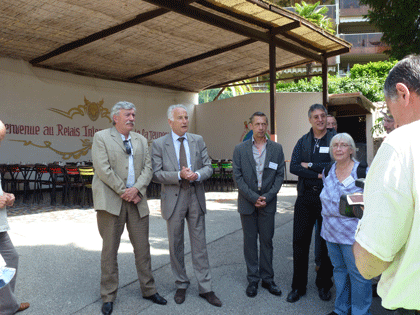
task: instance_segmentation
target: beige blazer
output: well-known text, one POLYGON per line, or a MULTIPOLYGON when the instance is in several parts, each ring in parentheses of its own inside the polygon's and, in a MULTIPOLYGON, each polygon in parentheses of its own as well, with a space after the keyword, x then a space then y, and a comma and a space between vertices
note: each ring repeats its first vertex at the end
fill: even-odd
MULTIPOLYGON (((95 133, 93 140, 92 151, 93 165, 95 170, 95 174, 93 178, 92 187, 94 206, 95 210, 104 210, 115 215, 119 215, 121 210, 122 200, 120 196, 125 192, 128 173, 129 156, 125 151, 125 147, 120 133, 114 127, 95 133)), ((134 132, 130 132, 131 139, 131 143, 133 147, 133 158, 136 182, 133 187, 137 187, 143 199, 137 205, 138 210, 141 217, 147 216, 149 212, 146 195, 146 190, 152 178, 152 172, 151 161, 146 138, 139 134, 134 132)))
MULTIPOLYGON (((166 221, 170 218, 175 208, 180 189, 180 182, 178 178, 179 167, 171 133, 155 140, 152 145, 152 150, 153 180, 157 183, 161 183, 161 215, 166 221)), ((207 148, 203 139, 200 135, 185 133, 188 140, 190 154, 191 170, 200 174, 200 181, 196 182, 196 194, 202 211, 206 213, 205 193, 204 188, 203 181, 211 177, 213 173, 210 159, 207 152, 207 148)))

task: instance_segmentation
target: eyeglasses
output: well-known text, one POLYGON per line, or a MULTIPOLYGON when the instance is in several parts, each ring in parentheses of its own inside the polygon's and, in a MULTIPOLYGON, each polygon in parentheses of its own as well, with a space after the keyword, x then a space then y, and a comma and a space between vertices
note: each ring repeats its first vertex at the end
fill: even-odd
POLYGON ((345 149, 349 147, 349 145, 347 144, 341 143, 337 143, 333 145, 333 147, 332 145, 333 149, 340 149, 338 148, 345 149))
POLYGON ((131 153, 131 148, 129 144, 129 140, 125 140, 122 142, 124 142, 126 153, 130 155, 131 153))

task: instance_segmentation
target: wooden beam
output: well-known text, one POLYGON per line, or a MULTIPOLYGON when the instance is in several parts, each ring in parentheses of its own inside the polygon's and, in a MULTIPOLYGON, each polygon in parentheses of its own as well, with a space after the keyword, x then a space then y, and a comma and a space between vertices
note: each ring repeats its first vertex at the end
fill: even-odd
MULTIPOLYGON (((195 7, 181 4, 173 1, 161 0, 143 0, 150 3, 173 11, 180 14, 200 21, 220 28, 225 30, 231 32, 267 43, 269 43, 270 38, 269 34, 239 23, 195 7)), ((306 50, 306 49, 292 43, 281 40, 276 37, 275 42, 276 46, 285 50, 306 58, 307 58, 323 63, 323 57, 316 53, 306 50)))
POLYGON ((295 21, 285 25, 273 28, 271 31, 272 34, 275 35, 279 34, 283 34, 289 31, 297 28, 301 26, 301 22, 299 21, 295 21))
POLYGON ((216 101, 226 88, 227 87, 222 87, 216 96, 213 100, 214 101, 216 101))
POLYGON ((276 46, 274 40, 274 35, 273 35, 269 44, 269 60, 270 82, 270 127, 271 133, 275 139, 271 139, 274 141, 276 140, 276 109, 275 102, 276 84, 275 79, 276 81, 276 46))
POLYGON ((328 60, 326 57, 325 60, 322 64, 322 73, 323 91, 323 104, 327 109, 328 105, 328 60))
MULTIPOLYGON (((233 83, 258 77, 268 74, 269 74, 269 70, 266 70, 251 76, 243 77, 236 79, 228 81, 215 85, 210 85, 202 89, 203 90, 217 88, 219 88, 227 85, 233 83)), ((306 59, 279 67, 276 68, 276 71, 278 71, 286 69, 291 68, 305 64, 309 62, 312 62, 312 60, 308 60, 306 59)))
MULTIPOLYGON (((297 76, 293 77, 279 78, 275 80, 276 83, 280 81, 289 80, 293 80, 306 78, 310 78, 315 77, 322 76, 322 74, 310 74, 312 75, 297 76)), ((260 80, 262 81, 248 82, 232 84, 225 85, 224 87, 231 87, 236 86, 251 85, 261 83, 268 83, 271 81, 269 80, 260 80)))
POLYGON ((128 80, 135 80, 162 72, 169 70, 188 64, 202 60, 237 48, 239 48, 256 42, 257 40, 252 39, 248 39, 243 41, 223 47, 215 49, 211 51, 195 56, 185 59, 155 70, 135 76, 128 80))
POLYGON ((210 2, 203 0, 197 0, 195 2, 203 6, 211 9, 218 12, 231 16, 235 18, 246 22, 260 27, 266 29, 268 29, 272 27, 272 25, 268 23, 252 17, 244 15, 228 9, 224 7, 216 5, 210 2))
POLYGON ((64 45, 42 56, 30 60, 30 63, 33 65, 37 64, 56 56, 88 44, 98 40, 109 36, 154 18, 171 11, 167 9, 159 8, 152 11, 137 15, 134 19, 107 29, 98 32, 81 39, 72 42, 64 45))
POLYGON ((337 51, 326 53, 324 55, 325 58, 333 57, 339 55, 346 53, 348 53, 350 51, 350 47, 346 47, 346 48, 341 49, 337 51))
POLYGON ((349 43, 324 30, 318 26, 297 15, 297 14, 287 10, 283 9, 271 4, 267 3, 266 0, 246 0, 246 1, 254 4, 265 9, 291 19, 298 20, 302 22, 302 24, 312 30, 323 34, 323 36, 335 42, 335 43, 339 43, 347 47, 349 43))

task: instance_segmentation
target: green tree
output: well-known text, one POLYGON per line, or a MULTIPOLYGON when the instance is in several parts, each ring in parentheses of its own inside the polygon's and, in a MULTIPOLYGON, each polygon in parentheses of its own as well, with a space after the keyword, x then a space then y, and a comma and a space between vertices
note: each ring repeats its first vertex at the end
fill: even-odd
MULTIPOLYGON (((350 71, 350 76, 344 77, 329 76, 328 81, 328 93, 332 94, 351 93, 360 92, 372 102, 383 101, 384 97, 383 92, 383 86, 390 69, 394 66, 397 61, 382 61, 378 62, 372 62, 362 65, 359 64, 354 66, 350 71)), ((277 92, 322 92, 322 77, 315 77, 310 81, 306 79, 302 79, 296 82, 287 82, 279 81, 277 84, 277 92)))
POLYGON ((319 1, 313 4, 309 4, 302 0, 302 4, 296 3, 295 6, 296 13, 301 16, 324 29, 333 34, 335 33, 334 26, 330 18, 326 17, 326 13, 328 12, 328 8, 324 6, 325 7, 319 7, 320 2, 319 1))
POLYGON ((370 23, 376 26, 383 34, 381 41, 389 45, 390 49, 388 52, 390 56, 397 59, 401 59, 407 55, 415 53, 420 54, 420 6, 418 0, 400 0, 396 1, 372 0, 360 0, 360 4, 368 5, 370 8, 367 16, 370 23))

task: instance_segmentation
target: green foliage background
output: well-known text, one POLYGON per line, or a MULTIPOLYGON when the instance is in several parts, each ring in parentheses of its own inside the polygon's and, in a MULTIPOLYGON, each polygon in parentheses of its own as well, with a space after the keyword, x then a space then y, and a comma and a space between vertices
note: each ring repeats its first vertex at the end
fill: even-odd
POLYGON ((359 0, 360 4, 368 5, 370 8, 367 16, 370 23, 378 27, 383 34, 381 41, 389 45, 391 49, 389 52, 390 56, 397 59, 401 59, 407 55, 420 53, 420 4, 419 0, 369 0, 359 0))
MULTIPOLYGON (((328 76, 328 93, 330 94, 351 93, 360 92, 372 102, 380 101, 384 101, 383 88, 384 82, 390 70, 395 64, 398 61, 382 61, 378 62, 372 62, 363 65, 357 64, 350 71, 350 75, 345 77, 328 76)), ((278 92, 322 92, 322 77, 315 77, 310 81, 307 79, 302 79, 295 82, 278 82, 276 87, 278 92)))

